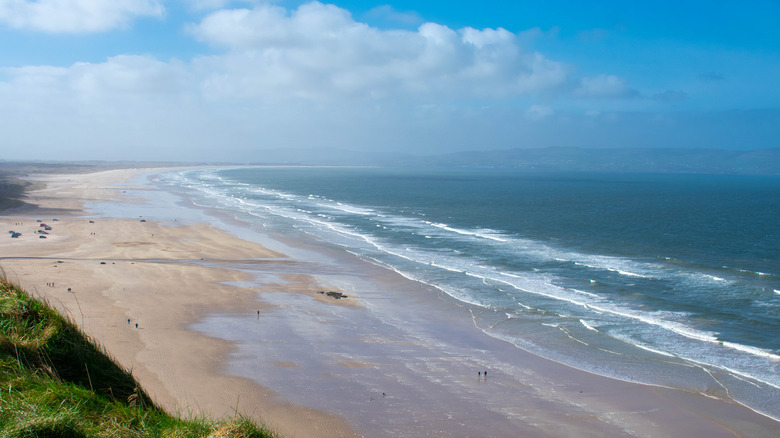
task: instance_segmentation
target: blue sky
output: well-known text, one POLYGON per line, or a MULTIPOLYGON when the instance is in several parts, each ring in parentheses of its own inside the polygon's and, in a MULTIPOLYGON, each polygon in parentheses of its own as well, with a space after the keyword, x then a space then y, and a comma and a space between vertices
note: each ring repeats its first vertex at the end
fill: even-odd
POLYGON ((265 149, 322 147, 414 153, 545 147, 648 147, 754 149, 780 146, 780 1, 487 1, 344 1, 104 0, 0 0, 0 158, 205 160, 258 161, 265 149))

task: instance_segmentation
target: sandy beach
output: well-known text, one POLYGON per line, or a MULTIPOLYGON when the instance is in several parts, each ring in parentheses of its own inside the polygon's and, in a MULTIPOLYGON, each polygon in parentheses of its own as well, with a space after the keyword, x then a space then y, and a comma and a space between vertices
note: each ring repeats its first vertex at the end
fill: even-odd
MULTIPOLYGON (((237 260, 258 260, 283 257, 256 245, 204 224, 182 226, 115 218, 87 219, 83 210, 85 202, 143 202, 137 199, 123 199, 119 190, 110 184, 125 182, 138 171, 112 171, 88 175, 59 175, 42 178, 47 188, 34 193, 31 199, 38 207, 24 212, 21 216, 0 218, 3 227, 24 233, 20 238, 4 240, 0 265, 8 277, 33 293, 48 300, 72 318, 123 366, 130 369, 157 403, 170 412, 188 416, 205 414, 216 418, 231 417, 238 412, 258 419, 286 436, 355 436, 348 424, 338 417, 284 402, 270 391, 239 378, 221 375, 225 357, 232 347, 229 343, 206 337, 186 328, 213 310, 254 312, 259 309, 254 290, 227 286, 225 282, 249 280, 247 275, 239 271, 207 266, 206 259, 237 260), (36 218, 53 227, 45 240, 33 233, 41 227, 36 218)), ((299 278, 302 290, 312 289, 311 279, 299 278)))
POLYGON ((151 170, 129 169, 88 174, 35 176, 46 187, 28 194, 28 207, 2 212, 2 229, 22 232, 21 237, 0 239, 0 266, 9 278, 64 311, 136 377, 159 405, 173 413, 227 418, 238 413, 257 419, 287 437, 493 436, 556 437, 775 437, 780 424, 747 408, 695 394, 613 380, 581 371, 541 358, 486 335, 472 325, 468 310, 424 286, 343 253, 280 237, 275 247, 238 234, 239 225, 213 211, 210 216, 187 205, 158 200, 154 212, 165 211, 164 220, 144 209, 157 194, 153 186, 137 183, 137 178, 151 170), (336 300, 319 292, 340 291, 350 298, 336 300), (43 239, 38 233, 43 222, 53 228, 43 239))

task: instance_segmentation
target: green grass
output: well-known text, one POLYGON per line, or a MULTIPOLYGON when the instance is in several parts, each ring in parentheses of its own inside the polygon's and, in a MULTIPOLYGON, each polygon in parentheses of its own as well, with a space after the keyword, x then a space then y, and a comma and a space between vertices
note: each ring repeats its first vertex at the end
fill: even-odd
POLYGON ((70 321, 64 318, 46 303, 31 296, 0 275, 0 438, 42 438, 153 437, 272 438, 276 435, 240 416, 230 420, 215 422, 200 418, 184 420, 170 416, 154 404, 129 373, 115 363, 70 321))

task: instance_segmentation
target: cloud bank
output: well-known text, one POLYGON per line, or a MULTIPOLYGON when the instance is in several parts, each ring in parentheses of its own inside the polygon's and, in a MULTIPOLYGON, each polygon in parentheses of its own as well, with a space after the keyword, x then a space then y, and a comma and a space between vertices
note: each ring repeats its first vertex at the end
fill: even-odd
MULTIPOLYGON (((198 0, 187 3, 203 16, 180 31, 201 45, 203 54, 184 59, 159 59, 150 55, 118 54, 98 63, 78 62, 68 66, 29 66, 0 69, 0 129, 17 151, 77 144, 84 158, 189 159, 257 160, 256 151, 263 148, 324 146, 360 149, 417 151, 424 147, 431 151, 552 146, 628 146, 634 132, 660 132, 671 123, 646 112, 652 105, 667 106, 686 100, 689 94, 671 89, 640 92, 625 78, 608 72, 580 74, 575 66, 528 48, 537 30, 515 33, 502 28, 453 28, 427 21, 412 29, 381 29, 356 20, 348 10, 315 1, 290 9, 264 2, 242 9, 208 9, 225 5, 222 0, 198 0)), ((98 32, 123 26, 140 16, 163 17, 165 11, 160 0, 118 0, 111 2, 80 0, 9 1, 0 3, 0 22, 10 26, 46 32, 98 32)), ((411 21, 417 17, 382 8, 369 12, 411 21)))
POLYGON ((126 26, 135 18, 147 16, 154 17, 163 17, 164 9, 159 0, 36 0, 3 0, 0 4, 0 23, 15 29, 23 29, 53 33, 95 33, 126 26))
MULTIPOLYGON (((481 99, 496 100, 530 97, 561 92, 571 79, 568 65, 523 48, 517 35, 503 29, 454 29, 431 22, 424 23, 416 30, 381 30, 354 20, 348 10, 312 1, 293 10, 266 4, 250 9, 219 10, 188 26, 186 31, 194 38, 217 49, 221 53, 184 60, 162 61, 143 56, 117 55, 102 63, 77 63, 65 69, 17 68, 3 70, 13 86, 34 94, 39 87, 53 88, 48 91, 80 101, 98 93, 93 88, 100 84, 100 92, 113 96, 138 88, 141 93, 151 88, 168 94, 174 87, 177 92, 196 95, 210 101, 272 101, 306 99, 315 101, 394 100, 403 99, 421 102, 481 99), (149 77, 149 65, 154 65, 157 76, 149 77), (83 86, 88 81, 93 87, 83 86)), ((152 0, 122 0, 114 2, 93 2, 86 0, 44 0, 39 3, 13 0, 12 6, 5 6, 3 16, 8 22, 23 23, 50 31, 94 31, 117 25, 135 14, 162 14, 162 5, 152 0), (64 20, 54 20, 56 12, 69 5, 76 6, 64 20), (21 10, 10 14, 14 4, 21 10)))
POLYGON ((380 30, 354 20, 349 12, 335 6, 312 2, 290 12, 281 7, 265 5, 252 10, 244 9, 218 11, 208 16, 200 23, 190 27, 190 32, 200 41, 227 50, 226 54, 196 59, 195 67, 204 74, 203 91, 212 98, 275 98, 294 97, 314 99, 359 98, 386 98, 400 95, 417 99, 507 98, 544 92, 561 86, 567 79, 566 67, 539 54, 522 50, 515 35, 504 29, 462 29, 457 31, 435 23, 424 23, 416 31, 380 30))

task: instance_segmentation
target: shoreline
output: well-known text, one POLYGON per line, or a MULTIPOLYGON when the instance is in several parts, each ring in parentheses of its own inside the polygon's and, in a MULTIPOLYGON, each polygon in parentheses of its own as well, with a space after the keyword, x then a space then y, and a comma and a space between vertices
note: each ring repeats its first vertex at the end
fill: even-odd
POLYGON ((57 175, 45 177, 48 188, 28 195, 29 202, 39 202, 43 208, 25 208, 22 212, 4 211, 0 222, 24 232, 22 237, 6 243, 0 264, 10 279, 19 283, 31 293, 46 299, 76 322, 124 367, 130 370, 154 400, 168 412, 185 416, 233 417, 238 412, 260 421, 285 436, 358 436, 342 419, 316 410, 289 404, 267 389, 239 377, 221 375, 225 359, 235 347, 229 343, 207 337, 188 329, 191 323, 216 308, 232 311, 255 306, 255 293, 220 283, 249 280, 246 275, 233 269, 205 266, 200 259, 206 250, 211 257, 231 260, 237 256, 244 259, 281 257, 256 244, 244 241, 207 225, 166 225, 151 221, 96 217, 83 210, 85 202, 122 202, 136 204, 137 200, 123 200, 120 193, 130 186, 111 187, 144 171, 122 171, 84 175, 57 175), (45 240, 30 233, 38 224, 31 218, 42 217, 53 229, 45 240), (52 221, 51 213, 59 214, 58 221, 52 221))
MULTIPOLYGON (((689 393, 606 378, 536 356, 488 336, 459 316, 468 311, 443 297, 417 293, 426 288, 387 270, 330 250, 319 263, 268 252, 257 258, 262 246, 203 223, 183 224, 96 217, 90 225, 84 212, 85 202, 141 205, 145 202, 124 198, 121 192, 131 178, 156 169, 47 177, 52 185, 27 197, 51 210, 27 211, 34 214, 63 212, 51 238, 30 240, 27 232, 20 241, 3 243, 2 267, 21 275, 18 280, 69 311, 77 323, 83 306, 81 325, 127 368, 133 368, 145 388, 166 408, 197 405, 197 411, 219 416, 228 414, 238 404, 252 411, 249 415, 288 435, 346 436, 393 436, 392 431, 415 435, 426 429, 414 429, 408 421, 423 422, 435 436, 461 436, 481 432, 483 436, 507 436, 509 430, 532 436, 653 436, 659 432, 690 436, 768 436, 776 422, 747 408, 689 393), (270 351, 282 358, 242 358, 257 337, 234 338, 245 329, 225 329, 229 324, 249 322, 260 309, 263 323, 287 328, 291 333, 263 332, 258 354, 270 351), (132 297, 119 287, 142 289, 151 283, 170 285, 164 296, 170 307, 180 306, 193 296, 171 293, 186 283, 186 291, 199 290, 197 304, 187 303, 169 323, 159 309, 162 295, 137 292, 132 297), (316 296, 316 290, 337 285, 361 305, 345 306, 316 296), (6 254, 59 257, 72 272, 63 276, 51 259, 8 259, 6 254), (345 408, 336 408, 314 399, 317 391, 331 396, 346 393, 345 408), (391 388, 387 399, 352 400, 379 386, 391 388), (391 322, 413 326, 405 332, 377 322, 376 315, 407 318, 391 322), (63 296, 59 283, 88 284, 88 291, 63 296), (201 367, 186 377, 176 375, 191 364, 192 357, 201 358, 201 367), (414 330, 446 346, 415 343, 414 330), (303 375, 311 388, 292 388, 289 378, 303 375), (294 344, 318 343, 320 351, 294 351, 294 344), (472 356, 475 349, 486 352, 486 361, 477 369, 472 356), (477 381, 476 370, 491 369, 489 385, 477 381), (196 395, 220 392, 238 392, 238 397, 219 395, 216 401, 196 395), (315 322, 295 320, 288 309, 305 313, 315 322), (57 291, 44 285, 48 274, 53 277, 57 268, 57 291), (138 331, 121 325, 128 319, 144 321, 138 331), (327 331, 337 325, 345 332, 362 332, 362 338, 346 338, 340 330, 327 331), (351 348, 324 360, 317 356, 346 346, 351 348), (385 425, 372 429, 380 416, 388 417, 385 425), (260 395, 243 394, 249 383, 260 395), (63 297, 86 297, 90 299, 70 302, 63 297), (510 364, 504 369, 491 368, 492 363, 510 364), (96 317, 110 308, 110 318, 96 317), (402 303, 387 303, 389 294, 402 303), (302 326, 315 333, 296 333, 302 326), (208 251, 216 257, 194 257, 208 251), (398 357, 381 357, 389 351, 398 357), (181 389, 193 384, 201 389, 181 389), (362 286, 360 293, 347 289, 362 286), (203 379, 221 383, 210 386, 203 379)), ((0 221, 16 221, 28 213, 4 211, 0 221)), ((306 242, 298 242, 308 251, 323 250, 306 242)), ((133 191, 151 188, 131 186, 133 191)))

